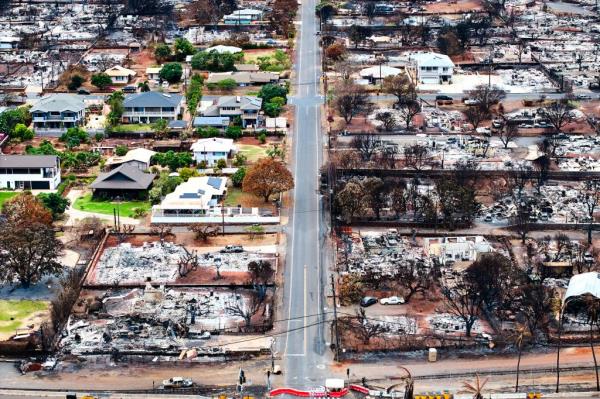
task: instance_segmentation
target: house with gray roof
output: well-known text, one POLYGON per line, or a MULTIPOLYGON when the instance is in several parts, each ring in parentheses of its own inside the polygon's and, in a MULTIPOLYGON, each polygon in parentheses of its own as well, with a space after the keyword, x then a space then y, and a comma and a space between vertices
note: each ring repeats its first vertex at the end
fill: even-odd
POLYGON ((72 127, 81 126, 85 124, 85 115, 86 105, 80 96, 63 93, 58 93, 41 98, 30 110, 34 130, 63 132, 72 127))
POLYGON ((202 99, 200 106, 200 115, 204 117, 229 117, 233 119, 238 115, 241 119, 243 129, 250 125, 255 126, 259 123, 259 114, 262 104, 262 98, 254 96, 221 96, 211 99, 202 99))
POLYGON ((145 173, 135 166, 125 163, 109 172, 101 173, 90 186, 93 191, 93 195, 98 197, 113 198, 119 197, 122 198, 133 198, 135 199, 144 198, 156 175, 149 173, 145 173))
POLYGON ((6 155, 0 154, 0 188, 5 189, 20 189, 43 190, 56 190, 61 181, 60 159, 54 155, 6 155))
POLYGON ((169 121, 179 119, 182 115, 182 107, 183 97, 178 94, 149 91, 126 96, 123 103, 124 111, 122 118, 122 123, 153 123, 160 119, 164 119, 169 121))

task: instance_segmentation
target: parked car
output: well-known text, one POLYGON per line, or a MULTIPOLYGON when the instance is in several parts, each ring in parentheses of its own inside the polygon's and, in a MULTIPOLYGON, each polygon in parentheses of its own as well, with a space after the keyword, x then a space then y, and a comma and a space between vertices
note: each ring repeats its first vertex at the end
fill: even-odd
POLYGON ((126 86, 121 90, 125 93, 135 93, 137 92, 137 88, 134 86, 126 86))
POLYGON ((475 99, 466 99, 464 102, 465 105, 475 105, 479 104, 479 100, 475 99))
POLYGON ((221 249, 220 253, 240 253, 244 251, 242 246, 238 245, 226 245, 225 248, 221 249))
POLYGON ((437 100, 435 101, 452 101, 453 99, 452 97, 445 95, 437 95, 435 99, 437 100))
POLYGON ((80 95, 89 95, 91 94, 90 91, 86 90, 87 89, 80 88, 77 93, 80 95))
POLYGON ((185 388, 190 387, 194 384, 193 383, 192 379, 188 378, 180 377, 173 377, 167 380, 163 380, 162 385, 163 388, 185 388))
POLYGON ((404 297, 392 296, 390 297, 380 299, 379 303, 383 305, 393 305, 404 304, 405 302, 404 297))
POLYGON ((378 303, 378 299, 374 297, 366 296, 368 297, 363 297, 360 302, 360 306, 363 307, 368 307, 377 303, 378 303))

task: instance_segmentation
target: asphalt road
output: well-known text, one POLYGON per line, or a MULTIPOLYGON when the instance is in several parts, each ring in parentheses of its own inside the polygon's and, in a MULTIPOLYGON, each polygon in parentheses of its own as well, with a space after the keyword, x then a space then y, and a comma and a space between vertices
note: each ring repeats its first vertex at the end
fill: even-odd
POLYGON ((297 47, 296 72, 296 92, 290 102, 295 106, 295 127, 291 165, 295 180, 295 188, 292 194, 291 215, 287 228, 289 234, 284 285, 284 316, 288 318, 287 327, 288 333, 278 339, 278 348, 284 359, 285 382, 288 387, 309 388, 323 384, 331 353, 326 346, 328 328, 323 321, 328 317, 322 313, 326 305, 324 293, 326 289, 326 266, 321 263, 321 248, 325 247, 321 202, 318 192, 318 174, 321 161, 321 135, 319 83, 321 75, 320 51, 316 34, 318 23, 315 14, 315 0, 304 0, 300 9, 301 22, 298 27, 300 31, 297 47))

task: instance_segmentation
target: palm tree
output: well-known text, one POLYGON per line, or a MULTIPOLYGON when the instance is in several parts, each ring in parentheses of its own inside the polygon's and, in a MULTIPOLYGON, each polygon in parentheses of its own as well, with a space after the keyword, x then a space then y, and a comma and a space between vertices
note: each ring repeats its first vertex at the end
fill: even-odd
POLYGON ((482 381, 479 376, 480 375, 476 374, 476 378, 474 383, 472 384, 467 382, 463 382, 463 387, 468 393, 472 393, 473 395, 473 399, 483 399, 482 391, 488 381, 488 379, 486 379, 482 381))
POLYGON ((517 334, 515 337, 515 344, 517 345, 518 349, 518 359, 516 373, 516 377, 515 392, 518 392, 519 384, 520 366, 522 351, 523 342, 526 335, 527 330, 526 330, 525 326, 519 326, 517 329, 517 334))
POLYGON ((591 295, 587 295, 585 298, 585 302, 587 311, 587 320, 590 327, 589 332, 590 346, 593 358, 596 380, 596 387, 597 391, 600 391, 600 381, 598 371, 598 367, 597 360, 594 349, 593 340, 593 328, 594 324, 598 325, 599 317, 600 319, 600 301, 595 297, 591 295))

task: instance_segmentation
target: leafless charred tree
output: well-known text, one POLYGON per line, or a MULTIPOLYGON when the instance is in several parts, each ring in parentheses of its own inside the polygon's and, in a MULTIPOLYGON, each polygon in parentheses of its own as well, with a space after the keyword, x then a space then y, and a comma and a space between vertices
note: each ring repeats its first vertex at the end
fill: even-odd
POLYGON ((250 297, 249 301, 245 302, 242 297, 234 304, 226 307, 226 312, 232 316, 242 317, 245 322, 245 327, 248 328, 251 326, 252 317, 257 314, 263 305, 265 299, 264 295, 258 294, 260 293, 253 292, 250 297))
POLYGON ((251 284, 267 284, 273 276, 275 272, 274 268, 269 261, 263 260, 259 260, 257 261, 251 261, 248 265, 248 270, 251 276, 251 284))
POLYGON ((219 230, 219 226, 215 224, 202 224, 198 223, 190 225, 187 229, 194 233, 195 233, 196 239, 201 241, 208 242, 210 238, 216 236, 219 230))
POLYGON ((393 131, 397 126, 397 122, 396 118, 393 113, 388 111, 383 111, 385 112, 378 112, 375 117, 376 120, 382 123, 382 129, 387 132, 393 131))
POLYGON ((592 233, 594 222, 594 214, 596 210, 600 204, 600 181, 596 180, 590 181, 585 181, 585 191, 582 196, 584 208, 586 210, 588 219, 588 225, 587 232, 588 244, 592 245, 592 233))
POLYGON ((543 108, 541 113, 548 121, 551 124, 555 131, 554 133, 561 133, 563 128, 571 119, 571 112, 573 108, 569 101, 566 99, 561 99, 553 102, 549 105, 543 108))
POLYGON ((476 106, 481 108, 482 112, 488 115, 490 114, 492 105, 496 104, 500 101, 506 97, 505 91, 495 86, 479 85, 474 89, 467 92, 470 98, 476 101, 476 106))
POLYGON ((387 196, 388 190, 382 179, 375 177, 367 177, 361 182, 365 195, 364 199, 366 203, 371 209, 375 214, 377 220, 381 219, 380 218, 381 211, 386 204, 387 200, 387 196))
POLYGON ((415 116, 421 112, 421 107, 417 101, 409 101, 400 105, 398 109, 400 115, 400 119, 404 122, 406 130, 410 130, 412 121, 415 116))
POLYGON ((509 119, 505 117, 501 117, 501 126, 494 131, 493 132, 494 136, 495 136, 500 140, 503 145, 505 149, 508 148, 509 143, 513 141, 518 135, 518 126, 514 123, 512 123, 509 119))
POLYGON ((532 336, 538 336, 541 332, 545 337, 548 334, 549 316, 552 312, 552 295, 547 288, 543 285, 541 280, 536 280, 526 283, 520 287, 520 295, 522 298, 522 304, 520 310, 532 336))
POLYGON ((513 267, 510 259, 499 253, 485 253, 466 270, 466 277, 476 286, 488 308, 492 308, 510 295, 509 290, 514 284, 521 284, 523 276, 518 268, 513 267))
POLYGON ((448 312, 462 319, 465 324, 466 336, 470 338, 472 328, 476 320, 478 319, 483 301, 483 297, 480 293, 476 284, 466 279, 461 279, 452 287, 443 287, 442 292, 445 298, 445 302, 448 312))
POLYGON ((172 229, 170 226, 166 225, 159 224, 157 225, 151 225, 151 234, 156 235, 158 235, 161 242, 167 237, 172 235, 172 229))
POLYGON ((354 331, 362 340, 365 345, 369 344, 371 339, 381 336, 390 331, 389 327, 381 323, 375 322, 371 320, 367 317, 364 308, 357 309, 354 326, 354 331))
POLYGON ((371 134, 359 134, 354 136, 351 143, 352 147, 358 151, 361 156, 362 160, 366 162, 371 160, 373 156, 382 146, 381 141, 377 135, 371 134))
POLYGON ((421 170, 425 163, 427 159, 429 152, 427 147, 419 144, 415 144, 405 147, 404 148, 404 157, 405 163, 407 167, 412 168, 416 170, 421 170))
POLYGON ((400 266, 395 276, 395 279, 405 291, 404 298, 407 304, 415 293, 425 293, 434 282, 435 277, 430 268, 426 268, 425 265, 414 260, 409 260, 400 266))
POLYGON ((180 277, 185 277, 191 272, 197 270, 199 265, 199 261, 197 251, 191 251, 191 252, 184 248, 185 253, 181 255, 178 261, 178 272, 180 277))
POLYGON ((479 124, 483 121, 487 119, 487 114, 484 109, 480 107, 475 105, 476 106, 470 106, 466 109, 465 114, 466 120, 472 125, 474 130, 478 128, 479 124))
POLYGON ((372 108, 372 104, 369 100, 369 95, 365 88, 349 81, 342 81, 335 89, 335 93, 334 106, 347 124, 351 123, 354 116, 362 114, 367 114, 372 108))
POLYGON ((120 244, 126 241, 129 236, 134 232, 136 226, 135 225, 131 225, 123 224, 125 225, 120 226, 120 228, 115 234, 119 243, 120 244))
POLYGON ((394 145, 386 145, 382 147, 379 156, 380 164, 385 168, 391 169, 395 168, 398 154, 399 153, 398 146, 394 145))
POLYGON ((53 328, 55 333, 58 333, 71 314, 72 309, 79 295, 79 289, 84 273, 84 268, 75 268, 70 270, 60 281, 60 290, 50 304, 50 316, 53 328))
POLYGON ((393 188, 390 193, 390 204, 391 208, 395 213, 397 218, 398 218, 407 211, 406 183, 402 182, 404 184, 396 184, 393 188))

